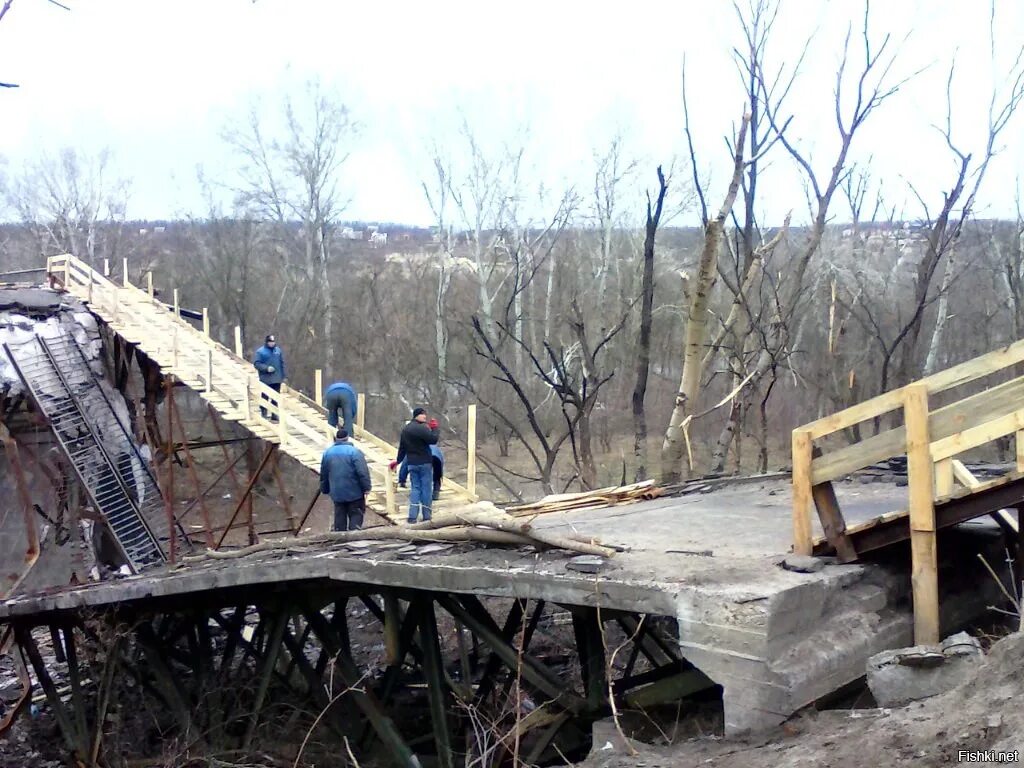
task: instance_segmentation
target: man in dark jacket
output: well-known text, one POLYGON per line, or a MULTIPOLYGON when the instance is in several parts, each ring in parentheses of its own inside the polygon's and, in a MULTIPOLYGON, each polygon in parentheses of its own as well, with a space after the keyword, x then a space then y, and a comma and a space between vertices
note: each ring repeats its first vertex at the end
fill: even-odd
MULTIPOLYGON (((277 346, 275 336, 271 334, 266 336, 264 345, 257 350, 254 357, 253 363, 259 374, 259 381, 275 391, 280 392, 282 384, 286 378, 285 364, 282 350, 277 346)), ((261 416, 266 418, 267 412, 265 408, 261 406, 261 416)), ((271 416, 271 421, 277 421, 279 417, 275 414, 271 416)), ((273 405, 277 405, 277 400, 270 400, 273 405)), ((264 395, 261 399, 265 400, 269 399, 264 395)))
POLYGON ((411 487, 408 523, 415 523, 421 513, 424 521, 431 520, 431 507, 433 496, 433 458, 429 446, 436 444, 439 438, 439 426, 436 419, 428 419, 425 409, 416 407, 409 422, 402 430, 396 460, 389 465, 393 471, 403 460, 407 462, 411 487))
POLYGON ((353 387, 346 382, 335 382, 329 386, 324 394, 324 407, 327 411, 328 424, 333 427, 339 427, 339 413, 341 417, 341 424, 350 434, 354 434, 354 429, 357 405, 357 396, 353 387))
POLYGON ((360 450, 352 444, 345 429, 338 429, 335 443, 323 453, 320 474, 321 493, 330 495, 334 504, 334 531, 353 531, 361 529, 365 512, 365 496, 371 489, 370 475, 365 458, 360 450))

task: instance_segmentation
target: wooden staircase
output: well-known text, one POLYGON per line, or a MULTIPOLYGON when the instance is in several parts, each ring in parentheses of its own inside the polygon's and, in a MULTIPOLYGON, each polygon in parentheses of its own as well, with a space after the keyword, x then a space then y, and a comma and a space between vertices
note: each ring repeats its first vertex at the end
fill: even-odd
MULTIPOLYGON (((51 278, 62 284, 65 290, 88 304, 93 313, 125 340, 136 345, 152 360, 198 394, 225 419, 239 423, 255 436, 279 446, 279 450, 318 474, 323 451, 334 442, 334 429, 327 424, 326 411, 315 401, 285 384, 279 394, 260 382, 252 364, 183 319, 176 307, 170 308, 154 297, 151 282, 148 290, 137 288, 125 278, 122 284, 115 283, 79 259, 67 254, 48 258, 47 269, 51 278), (274 422, 260 415, 261 406, 278 421, 274 422)), ((387 467, 398 451, 395 446, 357 426, 354 442, 365 454, 374 487, 366 502, 371 510, 397 522, 406 518, 395 490, 395 476, 387 467)), ((436 510, 477 501, 477 496, 461 485, 445 477, 436 510)))

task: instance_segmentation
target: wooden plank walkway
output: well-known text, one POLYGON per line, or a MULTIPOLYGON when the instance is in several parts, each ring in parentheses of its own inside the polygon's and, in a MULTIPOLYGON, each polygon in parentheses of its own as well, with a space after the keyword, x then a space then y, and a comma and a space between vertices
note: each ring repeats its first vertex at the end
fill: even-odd
MULTIPOLYGON (((279 446, 279 450, 318 474, 323 450, 334 442, 334 429, 327 424, 326 411, 313 400, 285 384, 279 394, 260 382, 252 363, 221 344, 155 299, 150 290, 143 290, 124 280, 122 285, 114 283, 72 255, 62 255, 48 258, 48 273, 62 283, 66 290, 89 305, 91 311, 120 336, 140 349, 163 369, 199 394, 223 419, 238 423, 256 437, 279 446), (276 423, 260 415, 260 407, 277 418, 276 423)), ((394 473, 387 468, 397 451, 395 446, 359 427, 353 439, 367 458, 374 489, 366 500, 370 510, 399 522, 407 513, 397 505, 394 473)), ((477 496, 461 485, 445 477, 439 501, 434 504, 438 511, 476 501, 477 496)))

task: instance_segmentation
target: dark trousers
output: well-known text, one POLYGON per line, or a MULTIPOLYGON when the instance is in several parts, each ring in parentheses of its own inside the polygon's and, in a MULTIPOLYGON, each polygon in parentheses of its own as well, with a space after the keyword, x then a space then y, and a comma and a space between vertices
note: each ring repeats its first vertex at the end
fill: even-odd
POLYGON ((324 397, 324 407, 327 411, 328 424, 333 427, 339 426, 339 415, 342 426, 349 432, 350 436, 354 436, 355 418, 355 405, 345 391, 336 391, 327 393, 324 397))
POLYGON ((334 531, 353 531, 360 530, 363 524, 365 511, 365 496, 355 500, 340 502, 334 501, 334 531))
MULTIPOLYGON (((267 386, 276 392, 281 392, 281 383, 271 383, 265 385, 267 386)), ((264 394, 261 398, 261 400, 269 400, 272 405, 276 407, 278 405, 278 401, 270 398, 264 394)), ((260 409, 261 417, 266 418, 267 416, 267 410, 261 406, 260 409)), ((277 418, 275 414, 274 418, 277 418)))

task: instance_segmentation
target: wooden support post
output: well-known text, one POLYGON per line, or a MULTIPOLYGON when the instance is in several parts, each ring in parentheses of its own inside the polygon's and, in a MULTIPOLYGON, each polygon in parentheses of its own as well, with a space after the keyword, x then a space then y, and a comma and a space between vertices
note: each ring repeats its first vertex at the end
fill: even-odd
POLYGON ((240 326, 234 326, 234 338, 235 354, 239 357, 245 359, 242 334, 240 326))
POLYGON ((395 593, 389 590, 383 593, 384 611, 385 616, 384 625, 384 634, 386 658, 386 666, 401 665, 399 637, 402 619, 399 601, 395 593))
POLYGON ((342 646, 338 638, 319 611, 309 611, 304 614, 327 651, 335 655, 335 667, 343 683, 350 689, 349 694, 372 725, 378 736, 389 750, 393 759, 399 766, 410 767, 419 764, 419 760, 402 738, 394 723, 385 713, 378 700, 361 685, 363 677, 347 649, 342 646))
POLYGON ((189 733, 191 725, 190 707, 186 695, 180 686, 180 680, 169 667, 161 651, 157 637, 150 625, 144 622, 136 629, 136 635, 145 655, 158 688, 168 707, 174 714, 183 733, 189 733))
POLYGON ((1024 430, 1018 430, 1015 434, 1016 471, 1024 473, 1024 430))
POLYGON ((607 687, 605 657, 605 650, 597 610, 589 607, 573 608, 572 619, 583 683, 589 709, 598 710, 607 699, 607 687))
MULTIPOLYGON (((479 706, 494 688, 494 677, 500 668, 501 660, 497 654, 492 651, 484 667, 474 700, 474 706, 479 706)), ((502 636, 507 642, 511 642, 520 629, 526 607, 526 601, 522 599, 516 599, 512 604, 501 631, 502 636)))
POLYGON ((43 660, 29 628, 19 626, 15 627, 15 638, 19 646, 27 655, 35 673, 37 679, 44 691, 47 699, 69 751, 73 753, 79 748, 80 738, 43 660))
POLYGON ((423 657, 423 670, 426 683, 439 768, 455 768, 446 713, 447 707, 447 688, 444 676, 444 664, 439 639, 433 600, 428 597, 417 600, 423 657))
MULTIPOLYGON (((835 548, 841 562, 846 563, 856 561, 857 553, 846 532, 846 523, 841 511, 832 482, 825 482, 812 486, 812 499, 827 541, 835 548)), ((817 447, 812 447, 812 461, 821 455, 821 450, 817 447)))
POLYGON ((365 393, 361 392, 357 394, 357 402, 356 425, 358 429, 357 435, 365 431, 366 401, 366 397, 365 393))
POLYGON ((153 298, 155 295, 153 273, 151 269, 147 273, 147 292, 150 298, 153 298))
POLYGON ((123 260, 123 284, 126 288, 130 285, 129 276, 129 271, 128 258, 124 257, 123 260))
POLYGON ((793 550, 796 555, 811 555, 813 550, 811 507, 813 503, 811 476, 812 450, 812 436, 808 430, 798 429, 792 432, 792 458, 793 550))
POLYGON ((110 275, 110 262, 109 258, 104 258, 103 263, 103 276, 109 279, 110 275))
POLYGON ((173 306, 174 314, 176 318, 180 318, 179 290, 175 287, 173 290, 173 306))
POLYGON ((928 409, 928 390, 925 384, 913 383, 904 387, 904 406, 907 446, 907 457, 912 560, 912 578, 915 644, 937 644, 940 639, 936 538, 933 489, 934 475, 929 446, 928 409))
POLYGON ((71 704, 78 734, 82 744, 87 737, 88 731, 86 715, 86 703, 83 697, 81 675, 79 666, 73 626, 67 624, 61 629, 67 662, 71 693, 71 704))
POLYGON ((208 309, 207 307, 202 307, 202 326, 203 334, 209 337, 210 335, 210 321, 208 309))
POLYGON ((323 374, 322 369, 316 368, 314 374, 314 398, 317 405, 323 407, 323 374))
POLYGON ((248 750, 252 742, 258 722, 260 713, 271 679, 272 675, 275 670, 283 639, 284 634, 289 622, 289 615, 282 610, 273 618, 271 631, 267 643, 264 648, 264 657, 253 707, 243 740, 243 749, 248 750))
POLYGON ((946 458, 934 463, 935 491, 935 497, 940 498, 948 496, 954 491, 954 483, 953 458, 946 458))
POLYGON ((397 506, 394 471, 388 466, 385 473, 385 514, 391 521, 397 513, 397 506))
POLYGON ((468 413, 467 440, 467 489, 471 494, 476 495, 476 438, 477 408, 476 404, 470 404, 467 409, 468 413))
POLYGON ((520 671, 524 680, 558 703, 563 708, 578 713, 587 709, 587 703, 572 691, 566 690, 564 683, 555 673, 531 657, 519 653, 516 648, 502 637, 500 631, 482 605, 473 596, 461 596, 458 600, 448 595, 438 596, 438 603, 452 616, 462 622, 495 652, 506 666, 514 672, 520 671))

